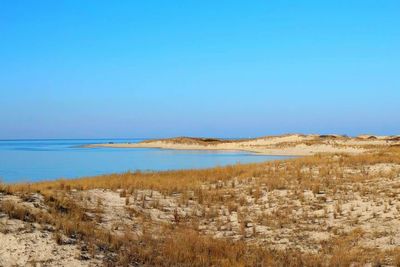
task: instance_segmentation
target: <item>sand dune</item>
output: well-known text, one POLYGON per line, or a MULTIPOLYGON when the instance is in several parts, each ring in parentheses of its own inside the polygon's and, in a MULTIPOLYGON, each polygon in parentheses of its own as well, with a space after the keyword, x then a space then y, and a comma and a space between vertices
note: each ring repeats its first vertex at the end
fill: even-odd
POLYGON ((289 155, 300 156, 311 155, 319 153, 346 153, 355 154, 400 144, 400 139, 393 136, 362 135, 357 137, 350 137, 339 135, 315 135, 290 134, 278 136, 267 136, 258 138, 233 140, 213 138, 200 138, 182 137, 152 140, 148 140, 138 143, 114 143, 89 145, 85 147, 102 147, 125 148, 156 148, 186 150, 224 150, 245 151, 269 155, 289 155))

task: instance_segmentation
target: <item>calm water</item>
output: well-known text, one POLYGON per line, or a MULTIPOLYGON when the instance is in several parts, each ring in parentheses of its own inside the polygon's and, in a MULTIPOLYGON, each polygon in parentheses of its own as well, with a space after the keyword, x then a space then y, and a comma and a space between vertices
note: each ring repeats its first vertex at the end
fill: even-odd
POLYGON ((110 173, 114 173, 138 170, 164 170, 198 168, 202 168, 239 163, 258 162, 283 158, 276 156, 265 156, 239 152, 195 151, 186 151, 138 148, 81 148, 80 145, 110 142, 138 142, 143 139, 87 139, 84 140, 0 140, 0 179, 4 182, 38 181, 59 178, 72 178, 110 173))

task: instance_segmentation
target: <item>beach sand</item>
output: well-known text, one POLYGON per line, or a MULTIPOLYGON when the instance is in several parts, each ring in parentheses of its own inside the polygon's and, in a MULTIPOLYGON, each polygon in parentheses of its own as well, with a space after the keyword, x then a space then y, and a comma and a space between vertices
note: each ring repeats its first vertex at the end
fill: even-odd
POLYGON ((320 153, 342 153, 357 154, 373 150, 378 148, 387 147, 400 144, 400 139, 396 136, 380 136, 364 135, 356 137, 349 137, 337 135, 313 135, 289 134, 278 136, 269 136, 251 139, 230 140, 224 139, 200 138, 181 137, 175 138, 152 140, 148 140, 138 143, 124 143, 102 144, 87 145, 86 147, 138 148, 155 148, 185 150, 215 150, 238 151, 244 151, 268 155, 297 156, 305 156, 320 153))

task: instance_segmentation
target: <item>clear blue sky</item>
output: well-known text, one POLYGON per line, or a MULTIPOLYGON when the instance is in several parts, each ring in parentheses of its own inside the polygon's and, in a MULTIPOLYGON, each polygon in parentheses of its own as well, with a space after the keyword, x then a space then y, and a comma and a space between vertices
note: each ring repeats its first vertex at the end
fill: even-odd
POLYGON ((13 138, 86 138, 109 137, 159 137, 176 135, 242 137, 295 132, 312 133, 335 133, 355 135, 361 133, 400 134, 400 0, 372 1, 368 0, 352 1, 182 1, 32 1, 0 0, 0 139, 13 138))

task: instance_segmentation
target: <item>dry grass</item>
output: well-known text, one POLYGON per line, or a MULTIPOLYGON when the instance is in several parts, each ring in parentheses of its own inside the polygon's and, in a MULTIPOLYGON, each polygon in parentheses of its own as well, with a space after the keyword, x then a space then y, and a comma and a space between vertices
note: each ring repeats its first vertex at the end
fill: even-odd
MULTIPOLYGON (((174 214, 174 224, 143 228, 142 234, 138 235, 128 230, 118 234, 103 228, 96 219, 88 214, 101 213, 102 201, 97 199, 97 210, 84 205, 84 201, 71 197, 71 192, 99 188, 115 190, 120 189, 118 193, 127 207, 136 201, 135 195, 138 191, 147 189, 156 191, 168 196, 179 194, 179 205, 188 206, 191 200, 208 209, 201 219, 213 220, 219 216, 214 207, 225 205, 229 213, 237 212, 240 218, 245 216, 241 210, 248 205, 248 199, 237 195, 235 190, 246 188, 246 193, 254 203, 260 200, 267 191, 282 190, 289 190, 295 199, 303 203, 307 202, 303 194, 306 189, 316 195, 322 192, 341 198, 337 203, 333 211, 335 217, 343 216, 343 205, 339 203, 348 196, 341 194, 350 185, 365 196, 379 195, 376 188, 368 185, 369 181, 381 177, 381 173, 374 174, 368 171, 368 166, 382 163, 389 164, 400 164, 400 147, 390 147, 378 152, 359 155, 318 155, 281 161, 221 167, 204 170, 190 170, 142 173, 142 172, 106 175, 72 180, 61 180, 28 184, 0 185, 0 192, 16 195, 22 197, 34 193, 43 195, 47 211, 36 211, 14 202, 4 201, 0 203, 0 210, 12 218, 27 221, 53 225, 55 229, 70 237, 77 238, 86 244, 93 253, 106 253, 105 264, 112 266, 116 265, 199 266, 360 266, 366 263, 378 266, 384 263, 399 264, 398 250, 389 251, 365 248, 358 243, 364 236, 364 232, 356 227, 350 232, 338 232, 335 238, 321 242, 318 253, 305 252, 293 249, 281 250, 261 246, 241 240, 217 239, 201 234, 197 229, 198 220, 183 220, 175 209, 174 214)), ((272 229, 284 229, 300 223, 293 218, 289 203, 279 203, 279 197, 276 203, 287 209, 283 210, 276 209, 274 213, 261 215, 257 220, 272 229)), ((301 216, 303 223, 316 219, 310 215, 315 210, 308 210, 301 216)), ((394 179, 399 175, 398 170, 383 174, 387 180, 394 179)), ((385 211, 394 205, 387 201, 385 211)), ((144 225, 151 222, 143 216, 144 225)), ((145 195, 142 195, 143 209, 145 206, 145 195)), ((56 235, 56 241, 62 242, 60 235, 56 235)), ((349 212, 355 213, 357 207, 352 207, 349 212)), ((136 216, 137 211, 132 212, 132 217, 136 216)), ((159 208, 155 203, 152 208, 159 208)), ((326 209, 324 217, 329 213, 326 209)), ((322 207, 316 206, 316 211, 322 207)))
MULTIPOLYGON (((364 166, 380 163, 393 163, 400 164, 400 148, 394 147, 376 153, 371 153, 353 156, 343 154, 334 156, 322 154, 283 161, 260 163, 262 164, 239 164, 230 166, 201 170, 187 170, 156 172, 129 172, 121 174, 115 174, 84 178, 73 180, 60 180, 27 184, 16 184, 9 186, 3 185, 0 190, 8 192, 41 192, 57 190, 69 190, 73 189, 82 190, 86 190, 95 188, 118 189, 124 189, 131 193, 136 189, 152 189, 168 194, 198 189, 202 184, 220 181, 232 180, 233 178, 244 179, 251 177, 265 177, 270 186, 274 188, 279 188, 283 187, 295 179, 302 184, 315 184, 307 175, 303 175, 302 169, 307 168, 317 168, 319 175, 318 184, 330 184, 332 176, 343 176, 343 166, 361 168, 364 166)), ((352 175, 351 179, 356 180, 356 175, 352 175)), ((357 178, 363 179, 362 174, 357 178)))

